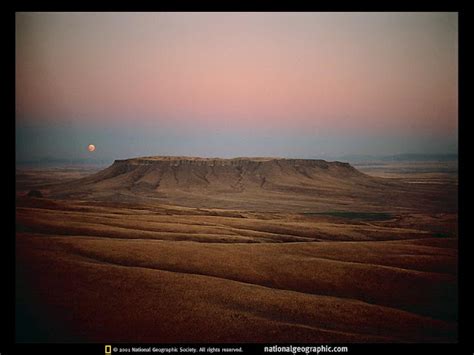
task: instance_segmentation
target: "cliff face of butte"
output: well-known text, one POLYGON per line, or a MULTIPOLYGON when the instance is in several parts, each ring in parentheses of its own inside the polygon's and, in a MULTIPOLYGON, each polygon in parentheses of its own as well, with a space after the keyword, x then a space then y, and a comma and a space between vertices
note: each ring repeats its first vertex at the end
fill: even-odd
POLYGON ((71 184, 68 188, 75 188, 99 190, 115 190, 126 189, 130 191, 191 190, 210 190, 218 192, 232 192, 262 190, 288 190, 309 189, 316 187, 320 188, 326 185, 338 185, 342 186, 355 183, 370 183, 373 179, 363 174, 347 163, 335 162, 329 162, 322 160, 267 158, 237 158, 229 159, 182 157, 145 157, 123 160, 116 160, 111 166, 100 172, 71 184))
POLYGON ((349 210, 377 211, 389 209, 394 206, 405 211, 417 211, 421 208, 433 210, 444 208, 439 203, 444 192, 433 186, 418 187, 391 179, 375 178, 362 173, 347 163, 307 159, 259 158, 235 158, 231 159, 159 156, 117 160, 109 167, 97 173, 75 181, 57 185, 50 188, 50 196, 54 198, 70 198, 82 200, 104 200, 116 203, 174 204, 184 206, 218 208, 249 208, 257 210, 289 209, 306 211, 329 210, 349 210))

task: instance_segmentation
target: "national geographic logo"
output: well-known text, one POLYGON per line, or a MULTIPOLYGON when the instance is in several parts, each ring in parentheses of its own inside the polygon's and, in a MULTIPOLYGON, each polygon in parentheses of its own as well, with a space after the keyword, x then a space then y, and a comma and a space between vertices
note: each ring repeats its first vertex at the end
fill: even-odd
POLYGON ((112 351, 111 345, 105 345, 105 355, 111 355, 112 351))

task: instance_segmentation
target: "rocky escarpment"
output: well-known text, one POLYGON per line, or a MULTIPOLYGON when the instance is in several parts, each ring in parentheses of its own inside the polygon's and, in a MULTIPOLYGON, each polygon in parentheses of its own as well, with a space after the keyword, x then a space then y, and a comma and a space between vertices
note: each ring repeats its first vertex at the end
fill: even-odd
POLYGON ((49 196, 55 198, 70 198, 107 201, 113 203, 144 204, 171 204, 194 207, 225 208, 264 210, 285 210, 310 212, 319 211, 351 211, 355 210, 379 212, 396 208, 403 211, 417 211, 421 209, 440 210, 439 202, 440 191, 434 186, 415 186, 397 180, 372 177, 362 173, 347 163, 308 159, 258 158, 235 158, 231 159, 159 156, 117 160, 108 168, 84 178, 51 187, 49 196))
POLYGON ((274 190, 292 189, 294 191, 338 183, 344 185, 355 183, 369 183, 372 179, 357 170, 348 163, 336 162, 329 162, 322 160, 271 158, 235 158, 231 159, 209 158, 179 157, 145 157, 122 160, 117 160, 108 168, 98 173, 67 185, 66 189, 79 188, 83 189, 106 190, 126 189, 137 191, 152 191, 182 189, 186 190, 201 189, 217 191, 241 191, 261 189, 274 190))

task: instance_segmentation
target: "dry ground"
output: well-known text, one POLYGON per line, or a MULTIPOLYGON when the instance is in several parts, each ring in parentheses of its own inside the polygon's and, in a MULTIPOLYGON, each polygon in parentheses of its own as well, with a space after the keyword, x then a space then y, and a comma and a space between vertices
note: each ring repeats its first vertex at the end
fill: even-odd
MULTIPOLYGON (((281 210, 285 201, 277 200, 276 207, 267 201, 269 207, 241 208, 186 207, 146 198, 126 202, 87 199, 29 198, 24 196, 28 188, 45 186, 46 196, 51 182, 74 180, 80 172, 74 171, 72 176, 61 170, 36 172, 20 172, 21 184, 17 191, 17 335, 19 341, 204 342, 455 342, 457 335, 457 213, 450 208, 443 212, 443 204, 453 206, 457 200, 447 201, 446 190, 454 191, 453 183, 440 188, 440 205, 432 208, 411 200, 410 205, 420 208, 400 209, 389 204, 380 215, 372 209, 365 214, 360 207, 337 214, 330 204, 326 210, 321 202, 316 206, 303 202, 300 209, 281 210)), ((431 196, 437 196, 427 176, 421 189, 429 189, 431 196)))

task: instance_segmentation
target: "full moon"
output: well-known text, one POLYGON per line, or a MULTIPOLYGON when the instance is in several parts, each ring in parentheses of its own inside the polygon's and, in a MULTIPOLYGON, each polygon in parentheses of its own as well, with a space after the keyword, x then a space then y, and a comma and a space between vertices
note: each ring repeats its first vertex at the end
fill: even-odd
POLYGON ((95 145, 91 144, 88 145, 88 150, 91 152, 95 151, 96 148, 95 145))

